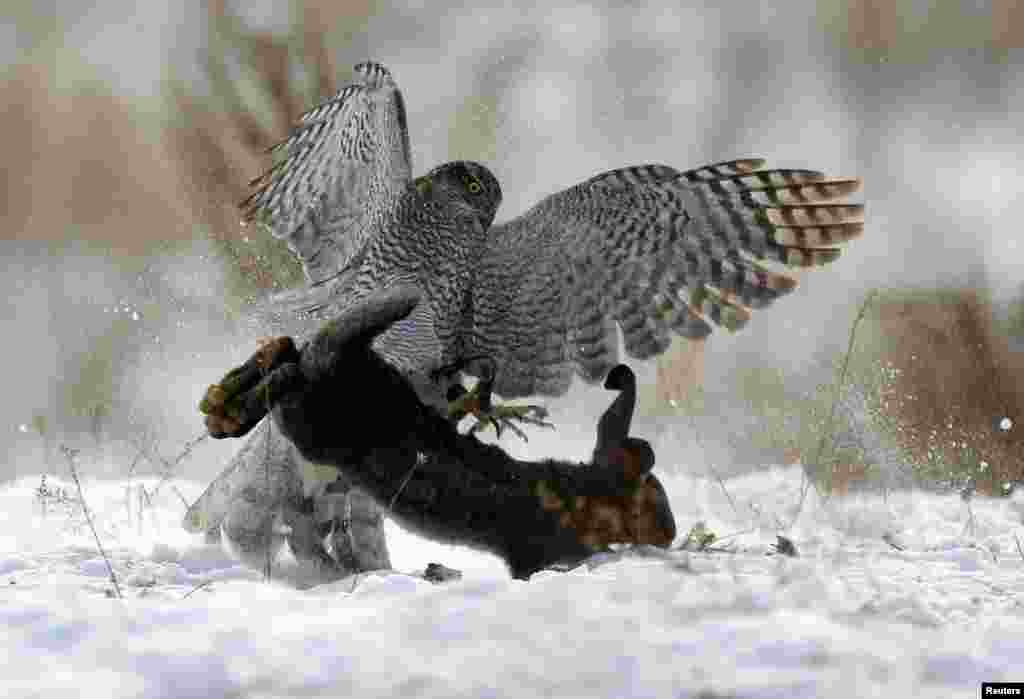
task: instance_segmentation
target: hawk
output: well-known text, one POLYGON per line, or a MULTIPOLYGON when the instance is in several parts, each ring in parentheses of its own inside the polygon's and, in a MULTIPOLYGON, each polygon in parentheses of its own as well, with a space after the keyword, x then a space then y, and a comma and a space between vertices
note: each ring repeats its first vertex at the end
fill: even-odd
MULTIPOLYGON (((407 378, 425 404, 460 415, 468 404, 479 417, 507 424, 515 420, 540 422, 543 413, 490 403, 490 390, 505 398, 564 394, 576 375, 593 384, 618 364, 619 330, 628 356, 645 360, 666 351, 674 334, 696 340, 706 338, 716 326, 734 331, 744 327, 753 312, 792 292, 797 283, 781 268, 820 266, 838 258, 841 245, 863 232, 863 205, 845 201, 861 187, 859 179, 831 178, 816 170, 765 168, 762 159, 733 160, 682 171, 664 164, 645 164, 608 171, 545 198, 525 213, 503 223, 493 223, 503 195, 497 178, 483 165, 466 161, 448 162, 414 178, 404 98, 387 67, 367 61, 355 67, 356 80, 302 116, 290 136, 273 149, 277 163, 253 181, 254 191, 243 204, 246 220, 264 223, 301 261, 309 286, 276 296, 269 305, 270 324, 300 328, 287 334, 308 337, 301 358, 309 370, 330 366, 342 342, 377 317, 394 317, 394 289, 413 310, 374 339, 372 349, 407 378), (449 400, 461 372, 479 377, 477 401, 449 400)), ((236 412, 224 419, 217 394, 207 392, 207 424, 213 436, 236 436, 247 417, 236 412)), ((225 491, 214 504, 195 504, 193 530, 222 519, 230 499, 225 491)), ((253 506, 265 513, 297 484, 254 495, 253 506)), ((232 492, 259 485, 262 469, 255 465, 250 476, 236 468, 232 492)))
POLYGON ((256 191, 243 203, 246 220, 264 222, 300 259, 311 287, 278 298, 274 312, 327 322, 312 345, 328 347, 328 335, 342 333, 348 318, 374 313, 374 292, 409 284, 421 294, 414 312, 378 338, 373 349, 409 378, 425 401, 442 407, 449 385, 437 379, 463 371, 487 378, 487 388, 505 398, 565 394, 575 374, 593 384, 619 363, 617 327, 622 331, 626 355, 645 360, 666 351, 674 334, 702 340, 718 325, 734 331, 746 325, 752 312, 793 291, 797 282, 771 266, 809 267, 837 259, 840 245, 862 233, 863 206, 842 200, 860 188, 859 179, 836 179, 806 169, 765 169, 761 159, 734 160, 682 171, 656 163, 611 170, 549 196, 519 216, 501 224, 493 222, 502 197, 499 181, 484 165, 466 161, 448 162, 414 179, 404 99, 387 67, 368 61, 355 67, 356 80, 302 117, 290 137, 273 149, 281 159, 253 182, 256 191))

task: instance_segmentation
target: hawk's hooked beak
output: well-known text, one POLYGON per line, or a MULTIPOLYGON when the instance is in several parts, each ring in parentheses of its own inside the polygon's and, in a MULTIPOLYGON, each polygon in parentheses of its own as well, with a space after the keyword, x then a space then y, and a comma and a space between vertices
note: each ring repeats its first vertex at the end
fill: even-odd
POLYGON ((432 183, 429 176, 422 176, 415 179, 414 184, 420 196, 426 197, 429 196, 432 188, 432 183))

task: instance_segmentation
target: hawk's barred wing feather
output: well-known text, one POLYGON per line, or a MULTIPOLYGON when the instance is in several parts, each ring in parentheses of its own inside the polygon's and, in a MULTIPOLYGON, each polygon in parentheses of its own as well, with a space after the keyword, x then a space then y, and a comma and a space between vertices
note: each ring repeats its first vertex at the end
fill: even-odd
POLYGON ((859 179, 829 179, 820 171, 792 169, 763 169, 763 160, 750 159, 719 163, 684 172, 662 165, 645 165, 609 171, 547 198, 521 217, 492 227, 474 287, 473 322, 468 336, 469 352, 496 357, 501 367, 493 390, 506 397, 564 393, 575 373, 595 382, 618 362, 616 324, 622 329, 626 353, 635 358, 647 358, 667 350, 673 333, 695 339, 706 337, 715 325, 736 331, 750 319, 751 310, 764 307, 797 286, 794 279, 767 266, 764 262, 803 267, 829 263, 839 255, 836 245, 857 237, 862 232, 862 205, 835 202, 859 190, 859 179))
POLYGON ((347 86, 330 99, 304 114, 290 136, 270 150, 282 159, 251 183, 257 189, 242 204, 246 220, 266 223, 276 237, 284 239, 299 258, 310 282, 316 283, 337 275, 372 235, 411 180, 411 161, 405 110, 402 96, 386 67, 370 62, 356 65, 357 82, 347 86))

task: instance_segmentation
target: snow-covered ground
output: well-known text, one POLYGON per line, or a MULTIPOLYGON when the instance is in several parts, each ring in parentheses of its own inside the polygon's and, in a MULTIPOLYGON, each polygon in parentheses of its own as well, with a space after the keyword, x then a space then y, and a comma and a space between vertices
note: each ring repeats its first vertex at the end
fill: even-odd
MULTIPOLYGON (((138 483, 153 491, 155 481, 83 483, 106 549, 116 569, 125 599, 112 599, 106 566, 75 508, 51 503, 45 516, 33 493, 39 479, 23 479, 0 488, 0 645, 3 649, 0 694, 5 697, 411 697, 977 697, 982 681, 1024 681, 1024 560, 1014 536, 1024 542, 1024 496, 964 503, 958 497, 905 493, 822 501, 811 492, 799 511, 800 470, 786 467, 728 480, 730 500, 714 480, 666 477, 681 534, 700 519, 734 552, 608 555, 570 572, 542 572, 527 582, 510 580, 497 558, 436 545, 389 526, 393 563, 408 572, 435 560, 464 571, 463 580, 438 586, 403 573, 367 575, 302 591, 270 582, 179 529, 183 499, 166 483, 138 515, 138 483), (800 550, 798 559, 769 554, 777 532, 787 534, 800 550)), ((187 500, 199 494, 203 483, 174 482, 187 500)))

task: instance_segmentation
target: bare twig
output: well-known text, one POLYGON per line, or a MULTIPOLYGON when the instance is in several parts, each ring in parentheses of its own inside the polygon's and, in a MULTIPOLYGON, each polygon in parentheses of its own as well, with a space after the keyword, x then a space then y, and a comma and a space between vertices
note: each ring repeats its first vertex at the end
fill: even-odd
MULTIPOLYGON (((749 502, 748 506, 757 517, 765 517, 765 512, 761 507, 754 502, 749 502)), ((777 529, 783 529, 785 528, 779 516, 774 511, 767 514, 769 514, 773 520, 777 529)))
MULTIPOLYGON (((826 442, 831 436, 834 419, 841 392, 845 385, 850 361, 856 341, 856 334, 859 326, 865 315, 870 304, 877 292, 874 288, 866 296, 851 326, 846 353, 845 353, 839 376, 833 387, 833 395, 828 418, 822 430, 814 458, 810 465, 812 469, 816 472, 820 465, 826 442)), ((817 491, 817 484, 807 477, 806 469, 804 472, 799 503, 794 519, 794 524, 802 509, 809 488, 812 484, 817 491)))
POLYGON ((142 459, 143 455, 140 450, 136 449, 136 453, 128 470, 127 475, 130 479, 131 478, 135 470, 142 459))
POLYGON ((417 454, 417 459, 399 485, 389 503, 388 509, 389 513, 393 508, 399 497, 411 479, 415 471, 417 466, 421 463, 420 459, 421 455, 417 454))
MULTIPOLYGON (((143 497, 147 506, 152 507, 152 496, 157 496, 161 488, 173 478, 178 466, 191 454, 195 447, 208 438, 208 433, 204 432, 188 441, 173 460, 169 460, 163 457, 152 443, 152 439, 147 447, 145 440, 130 440, 129 444, 137 451, 128 472, 130 478, 133 475, 140 461, 144 459, 161 471, 160 479, 154 487, 152 493, 146 491, 145 486, 139 483, 139 503, 138 526, 141 533, 142 525, 143 497)), ((181 501, 186 510, 190 507, 188 502, 177 487, 171 484, 171 488, 181 501)))
POLYGON ((178 468, 183 461, 190 456, 195 447, 204 441, 209 437, 208 433, 204 431, 186 443, 178 454, 173 460, 169 462, 160 455, 160 460, 164 463, 165 468, 160 480, 154 489, 154 493, 158 493, 162 486, 175 476, 178 468))
POLYGON ((142 438, 127 439, 128 442, 137 452, 136 456, 143 458, 153 466, 162 471, 170 464, 161 454, 157 453, 153 443, 156 438, 151 438, 148 434, 144 434, 142 438))
POLYGON ((714 467, 709 463, 706 467, 713 475, 720 486, 737 516, 740 514, 737 506, 733 498, 727 488, 723 480, 714 467))
POLYGON ((182 600, 186 599, 194 593, 201 589, 207 587, 213 583, 213 580, 207 580, 194 587, 181 597, 182 600))
MULTIPOLYGON (((736 515, 740 516, 739 509, 718 472, 709 462, 706 467, 719 484, 736 515)), ((702 451, 707 452, 700 430, 698 428, 694 415, 689 411, 684 411, 688 423, 695 440, 702 451)))
POLYGON ((1023 561, 1024 559, 1024 549, 1019 538, 1018 538, 1015 533, 1014 537, 1017 549, 1020 556, 1023 561))
MULTIPOLYGON (((273 426, 273 421, 270 417, 271 406, 269 389, 264 394, 267 411, 267 424, 265 444, 264 471, 265 469, 265 491, 268 498, 270 495, 270 467, 271 433, 273 426)), ((271 581, 272 575, 272 559, 270 542, 273 540, 274 517, 269 517, 267 523, 267 545, 265 555, 265 564, 264 575, 267 582, 271 581)))
POLYGON ((123 599, 116 575, 95 528, 89 507, 88 507, 77 471, 75 460, 79 450, 69 448, 62 444, 61 449, 68 462, 72 478, 77 488, 82 510, 100 553, 107 567, 117 598, 123 599))
POLYGON ((208 438, 208 433, 204 432, 185 443, 182 449, 173 460, 168 460, 153 446, 146 446, 143 442, 134 440, 129 442, 136 450, 136 456, 129 474, 134 470, 140 458, 144 458, 160 471, 160 479, 154 488, 153 495, 158 494, 163 485, 168 482, 174 477, 178 466, 191 454, 195 447, 208 438))
POLYGON ((905 550, 903 546, 897 543, 891 533, 885 532, 882 537, 883 541, 896 550, 901 552, 905 550))
POLYGON ((179 453, 171 463, 170 466, 173 469, 180 465, 184 460, 190 456, 194 448, 206 440, 209 436, 208 432, 203 432, 187 442, 179 453))
POLYGON ((704 553, 713 553, 736 554, 737 550, 735 546, 721 547, 723 546, 707 546, 701 551, 704 553))
POLYGON ((975 527, 975 519, 970 500, 966 500, 965 503, 968 514, 968 518, 965 523, 963 531, 961 532, 961 536, 970 535, 968 536, 974 537, 976 532, 975 527))
POLYGON ((750 528, 719 537, 716 541, 721 542, 749 533, 757 531, 756 527, 750 528))
POLYGON ((181 492, 179 488, 173 484, 171 486, 172 491, 176 494, 181 501, 186 510, 189 508, 189 502, 181 492))
MULTIPOLYGON (((711 539, 705 541, 696 551, 704 553, 718 553, 735 554, 738 548, 734 545, 725 546, 721 545, 728 540, 742 535, 748 533, 756 531, 756 528, 749 528, 722 537, 718 537, 709 531, 711 539)), ((676 551, 688 551, 692 552, 695 550, 687 547, 691 535, 688 534, 687 538, 676 547, 669 550, 676 551)), ((661 553, 659 549, 655 549, 655 556, 661 553)))

